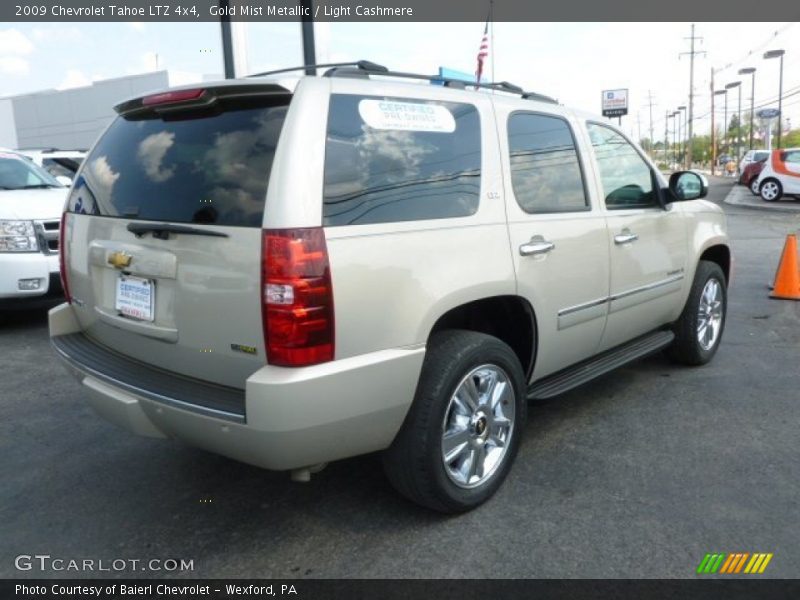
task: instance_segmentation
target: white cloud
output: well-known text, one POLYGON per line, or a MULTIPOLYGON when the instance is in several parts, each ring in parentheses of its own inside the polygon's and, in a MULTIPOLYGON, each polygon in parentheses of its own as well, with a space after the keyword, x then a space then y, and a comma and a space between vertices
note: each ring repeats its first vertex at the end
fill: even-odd
POLYGON ((0 31, 0 55, 27 55, 33 52, 34 46, 28 37, 17 29, 8 29, 0 31))
POLYGON ((146 27, 145 23, 141 22, 129 22, 128 25, 131 29, 139 33, 145 32, 146 28, 146 27))
POLYGON ((169 179, 174 173, 174 167, 165 167, 162 165, 165 155, 174 143, 175 133, 162 131, 158 133, 149 135, 140 142, 137 152, 137 156, 143 166, 146 173, 151 180, 157 183, 163 182, 169 179))
POLYGON ((60 84, 55 89, 61 90, 90 85, 92 81, 83 71, 76 69, 68 69, 64 78, 60 84))
POLYGON ((54 43, 66 43, 85 42, 86 39, 83 33, 78 27, 72 26, 52 26, 48 27, 37 27, 32 30, 33 37, 37 42, 54 43))
POLYGON ((5 57, 0 57, 0 73, 10 75, 28 74, 29 70, 29 65, 28 61, 19 57, 7 56, 5 57))

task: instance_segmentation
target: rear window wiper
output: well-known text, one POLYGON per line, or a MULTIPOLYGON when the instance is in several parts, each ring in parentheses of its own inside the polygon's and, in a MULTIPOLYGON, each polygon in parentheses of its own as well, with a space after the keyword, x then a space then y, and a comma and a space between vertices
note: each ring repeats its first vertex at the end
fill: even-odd
POLYGON ((168 239, 170 233, 216 237, 229 237, 227 233, 187 226, 164 223, 128 223, 127 230, 138 237, 148 233, 152 233, 154 238, 163 239, 168 239))
POLYGON ((16 189, 32 189, 53 188, 60 188, 65 186, 45 183, 39 184, 32 184, 23 186, 16 189))

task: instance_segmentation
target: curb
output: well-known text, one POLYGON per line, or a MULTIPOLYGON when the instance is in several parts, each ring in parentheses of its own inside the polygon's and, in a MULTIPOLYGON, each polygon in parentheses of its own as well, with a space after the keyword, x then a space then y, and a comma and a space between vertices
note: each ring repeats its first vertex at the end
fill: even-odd
POLYGON ((772 203, 768 203, 764 201, 759 197, 755 196, 745 187, 737 184, 731 190, 723 202, 729 205, 755 210, 760 210, 768 212, 774 212, 796 214, 800 214, 800 201, 779 201, 772 203))

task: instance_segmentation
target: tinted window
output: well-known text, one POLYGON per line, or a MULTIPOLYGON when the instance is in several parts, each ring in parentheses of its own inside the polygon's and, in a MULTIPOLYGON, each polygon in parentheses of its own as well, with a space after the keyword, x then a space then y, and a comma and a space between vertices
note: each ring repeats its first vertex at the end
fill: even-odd
POLYGON ((588 206, 575 142, 568 124, 562 118, 533 114, 517 113, 510 116, 508 123, 508 131, 512 184, 517 202, 528 213, 584 210, 588 206))
POLYGON ((49 158, 42 160, 42 167, 55 177, 60 176, 64 176, 72 179, 80 164, 76 161, 62 158, 56 159, 49 158))
POLYGON ((758 151, 754 153, 753 161, 761 161, 766 160, 769 156, 769 152, 765 151, 761 152, 759 152, 758 151))
POLYGON ((619 209, 655 206, 657 199, 654 193, 650 168, 634 147, 618 133, 607 127, 589 122, 587 127, 594 150, 602 182, 606 205, 610 209, 619 209))
POLYGON ((286 104, 266 106, 248 101, 249 105, 232 107, 224 112, 181 114, 169 120, 151 116, 133 119, 118 117, 85 160, 73 187, 68 206, 70 211, 107 216, 144 220, 260 227, 271 165, 286 111, 286 104))
POLYGON ((469 104, 402 99, 374 98, 352 95, 333 95, 330 100, 324 179, 324 225, 362 224, 468 216, 476 212, 479 201, 480 177, 480 124, 477 109, 469 104))

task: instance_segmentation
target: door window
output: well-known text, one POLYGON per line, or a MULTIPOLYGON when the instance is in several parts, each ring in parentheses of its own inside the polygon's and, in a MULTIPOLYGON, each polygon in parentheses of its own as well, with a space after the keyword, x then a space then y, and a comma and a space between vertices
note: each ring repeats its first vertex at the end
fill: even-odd
POLYGON ((508 120, 508 133, 511 177, 515 197, 521 208, 528 213, 567 212, 589 209, 575 141, 568 123, 560 117, 530 113, 513 113, 508 120))
POLYGON ((610 209, 645 208, 657 205, 657 198, 653 185, 653 177, 650 167, 631 144, 620 134, 608 127, 594 123, 588 123, 587 127, 597 162, 602 183, 606 206, 610 209))

